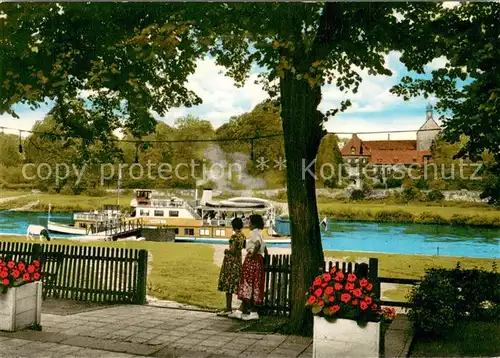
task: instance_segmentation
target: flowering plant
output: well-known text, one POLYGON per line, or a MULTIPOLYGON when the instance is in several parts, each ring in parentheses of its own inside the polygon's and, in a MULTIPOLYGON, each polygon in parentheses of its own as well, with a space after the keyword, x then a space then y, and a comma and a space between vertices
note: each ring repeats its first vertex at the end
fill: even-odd
POLYGON ((392 307, 384 307, 381 312, 383 320, 389 322, 390 322, 395 318, 396 314, 396 310, 392 307))
POLYGON ((362 322, 374 321, 376 322, 380 320, 380 305, 379 300, 373 291, 374 285, 369 279, 363 277, 359 278, 353 273, 346 274, 334 267, 331 271, 316 277, 307 295, 307 299, 306 306, 311 307, 313 314, 326 317, 351 319, 362 322))
POLYGON ((0 289, 2 293, 6 293, 9 287, 13 287, 20 286, 27 283, 37 281, 41 279, 40 266, 40 261, 35 259, 32 263, 28 264, 22 261, 16 262, 12 260, 5 260, 0 258, 0 289))

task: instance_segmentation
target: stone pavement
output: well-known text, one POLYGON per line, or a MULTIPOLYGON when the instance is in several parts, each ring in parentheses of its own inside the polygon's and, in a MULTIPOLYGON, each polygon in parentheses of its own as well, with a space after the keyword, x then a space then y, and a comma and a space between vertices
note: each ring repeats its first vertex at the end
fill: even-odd
POLYGON ((312 339, 303 337, 240 332, 242 325, 240 321, 219 317, 212 313, 145 306, 124 305, 104 308, 70 315, 42 314, 42 331, 25 331, 12 333, 0 332, 0 357, 135 357, 143 356, 158 357, 256 357, 312 357, 312 339))

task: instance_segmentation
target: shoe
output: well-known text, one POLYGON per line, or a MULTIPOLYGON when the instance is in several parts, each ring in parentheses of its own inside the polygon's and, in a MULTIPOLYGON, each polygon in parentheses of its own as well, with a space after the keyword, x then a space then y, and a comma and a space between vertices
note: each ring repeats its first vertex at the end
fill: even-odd
POLYGON ((259 320, 259 316, 257 312, 251 312, 250 314, 242 316, 242 320, 246 321, 253 320, 259 320))
POLYGON ((217 316, 225 317, 229 315, 230 313, 231 315, 231 310, 223 310, 219 312, 217 312, 217 316))
POLYGON ((229 313, 227 317, 231 318, 242 319, 243 313, 241 311, 237 310, 236 311, 232 311, 234 312, 229 313))

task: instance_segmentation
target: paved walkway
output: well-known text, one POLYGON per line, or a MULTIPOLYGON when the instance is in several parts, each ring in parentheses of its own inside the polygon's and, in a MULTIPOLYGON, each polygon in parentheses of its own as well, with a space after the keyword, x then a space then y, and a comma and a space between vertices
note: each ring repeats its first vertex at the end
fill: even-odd
POLYGON ((0 357, 145 357, 249 357, 312 357, 312 339, 308 338, 273 334, 258 334, 239 331, 242 326, 240 321, 219 317, 212 313, 143 306, 125 305, 104 308, 70 315, 42 314, 42 331, 25 331, 12 333, 0 332, 0 357))

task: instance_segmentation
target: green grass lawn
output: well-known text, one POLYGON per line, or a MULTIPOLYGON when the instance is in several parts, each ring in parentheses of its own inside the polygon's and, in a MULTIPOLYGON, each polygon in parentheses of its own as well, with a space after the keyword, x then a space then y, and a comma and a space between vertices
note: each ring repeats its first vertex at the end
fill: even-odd
POLYGON ((365 210, 374 212, 390 210, 400 210, 415 214, 419 214, 423 212, 430 212, 438 214, 444 218, 449 218, 454 214, 470 216, 477 215, 482 215, 490 217, 500 218, 500 210, 492 207, 482 205, 467 207, 462 207, 454 203, 448 203, 442 206, 434 205, 427 205, 426 203, 398 204, 394 204, 374 203, 367 201, 365 202, 352 202, 354 203, 337 202, 319 203, 318 206, 320 213, 326 213, 336 211, 349 210, 353 211, 358 210, 365 210))
MULTIPOLYGON (((7 209, 21 207, 38 200, 41 202, 32 210, 46 211, 51 203, 53 212, 86 211, 102 209, 104 205, 117 205, 117 194, 110 194, 100 197, 93 197, 82 195, 66 195, 42 193, 40 194, 32 194, 26 197, 0 204, 0 209, 7 209)), ((120 196, 120 205, 124 208, 128 208, 133 195, 129 194, 128 195, 122 194, 120 196)))
POLYGON ((416 337, 410 352, 410 357, 456 357, 460 356, 475 357, 483 356, 492 357, 500 357, 500 323, 494 322, 460 322, 445 338, 439 339, 432 339, 416 337))
POLYGON ((11 190, 0 189, 0 199, 3 198, 19 196, 28 194, 31 192, 29 191, 11 190))

